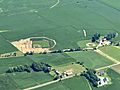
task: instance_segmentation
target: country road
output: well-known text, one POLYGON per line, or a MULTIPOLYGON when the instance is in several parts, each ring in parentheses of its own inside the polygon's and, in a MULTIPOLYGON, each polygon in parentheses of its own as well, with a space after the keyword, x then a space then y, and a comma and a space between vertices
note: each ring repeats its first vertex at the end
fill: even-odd
MULTIPOLYGON (((60 79, 57 80, 53 81, 52 81, 42 84, 31 87, 24 89, 22 90, 31 90, 42 87, 55 83, 60 81, 60 79)), ((73 76, 69 76, 61 79, 62 80, 68 79, 74 77, 76 75, 71 75, 73 76)))
POLYGON ((115 63, 119 63, 119 61, 118 61, 112 57, 101 51, 101 50, 98 49, 94 51, 98 52, 97 53, 107 58, 115 63))

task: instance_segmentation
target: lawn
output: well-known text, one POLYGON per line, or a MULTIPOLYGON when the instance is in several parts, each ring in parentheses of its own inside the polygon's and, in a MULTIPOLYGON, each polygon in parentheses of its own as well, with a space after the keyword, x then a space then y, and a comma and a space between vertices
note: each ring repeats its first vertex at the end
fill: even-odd
POLYGON ((46 86, 41 88, 35 89, 33 90, 90 90, 88 83, 85 79, 86 78, 80 77, 73 77, 73 78, 62 81, 57 83, 46 86))
POLYGON ((93 90, 119 90, 120 88, 120 74, 119 74, 111 69, 110 68, 107 72, 111 79, 112 80, 112 84, 110 85, 105 86, 98 88, 93 88, 93 90))
POLYGON ((78 61, 83 62, 84 62, 85 66, 89 68, 94 68, 94 69, 109 65, 113 64, 113 62, 106 58, 105 58, 102 56, 93 51, 82 51, 84 52, 79 52, 67 53, 67 54, 78 61))
POLYGON ((61 73, 62 73, 69 70, 73 70, 73 74, 77 74, 82 72, 85 71, 85 68, 80 65, 76 64, 71 64, 69 65, 65 66, 67 65, 63 66, 64 65, 57 67, 59 66, 53 67, 57 70, 61 73))
POLYGON ((118 61, 120 61, 120 49, 112 46, 108 46, 100 48, 100 50, 110 56, 118 61))

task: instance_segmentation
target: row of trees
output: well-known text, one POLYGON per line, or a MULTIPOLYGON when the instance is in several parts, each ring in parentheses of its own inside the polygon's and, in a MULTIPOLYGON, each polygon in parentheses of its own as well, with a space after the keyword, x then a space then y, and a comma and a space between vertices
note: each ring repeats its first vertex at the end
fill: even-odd
POLYGON ((5 72, 8 73, 21 72, 29 72, 27 73, 33 72, 37 72, 44 71, 45 73, 50 72, 51 68, 52 67, 48 64, 41 62, 33 62, 32 64, 28 65, 29 64, 25 65, 20 65, 15 67, 11 67, 5 72))
POLYGON ((91 69, 87 69, 87 71, 83 71, 85 72, 81 73, 81 76, 87 77, 85 78, 87 79, 91 82, 94 87, 97 87, 98 85, 98 81, 99 81, 101 80, 97 77, 96 72, 96 71, 91 69))

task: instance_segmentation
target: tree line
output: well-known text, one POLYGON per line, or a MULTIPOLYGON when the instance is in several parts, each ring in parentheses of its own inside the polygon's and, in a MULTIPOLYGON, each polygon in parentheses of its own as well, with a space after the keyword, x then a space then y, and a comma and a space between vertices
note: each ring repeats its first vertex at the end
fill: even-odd
POLYGON ((81 73, 81 76, 84 76, 88 81, 89 79, 89 83, 90 81, 94 87, 97 87, 98 85, 98 81, 99 81, 101 80, 97 77, 96 72, 96 71, 91 69, 87 69, 87 71, 83 71, 85 72, 81 73))
POLYGON ((46 73, 49 73, 51 69, 51 66, 49 64, 41 62, 32 62, 34 63, 27 65, 29 64, 23 65, 21 65, 13 67, 9 67, 9 69, 5 72, 8 73, 21 72, 29 72, 27 73, 34 72, 41 72, 42 71, 46 73))

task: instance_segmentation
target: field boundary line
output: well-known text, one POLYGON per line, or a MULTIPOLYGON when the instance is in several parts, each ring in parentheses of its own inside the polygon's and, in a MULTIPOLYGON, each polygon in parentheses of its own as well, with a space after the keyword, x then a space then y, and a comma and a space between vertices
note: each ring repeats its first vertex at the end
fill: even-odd
POLYGON ((110 56, 98 49, 94 51, 98 52, 97 53, 107 58, 115 63, 119 63, 119 61, 110 56))
POLYGON ((57 0, 57 3, 56 3, 52 6, 49 8, 51 9, 58 5, 60 2, 60 0, 57 0))

